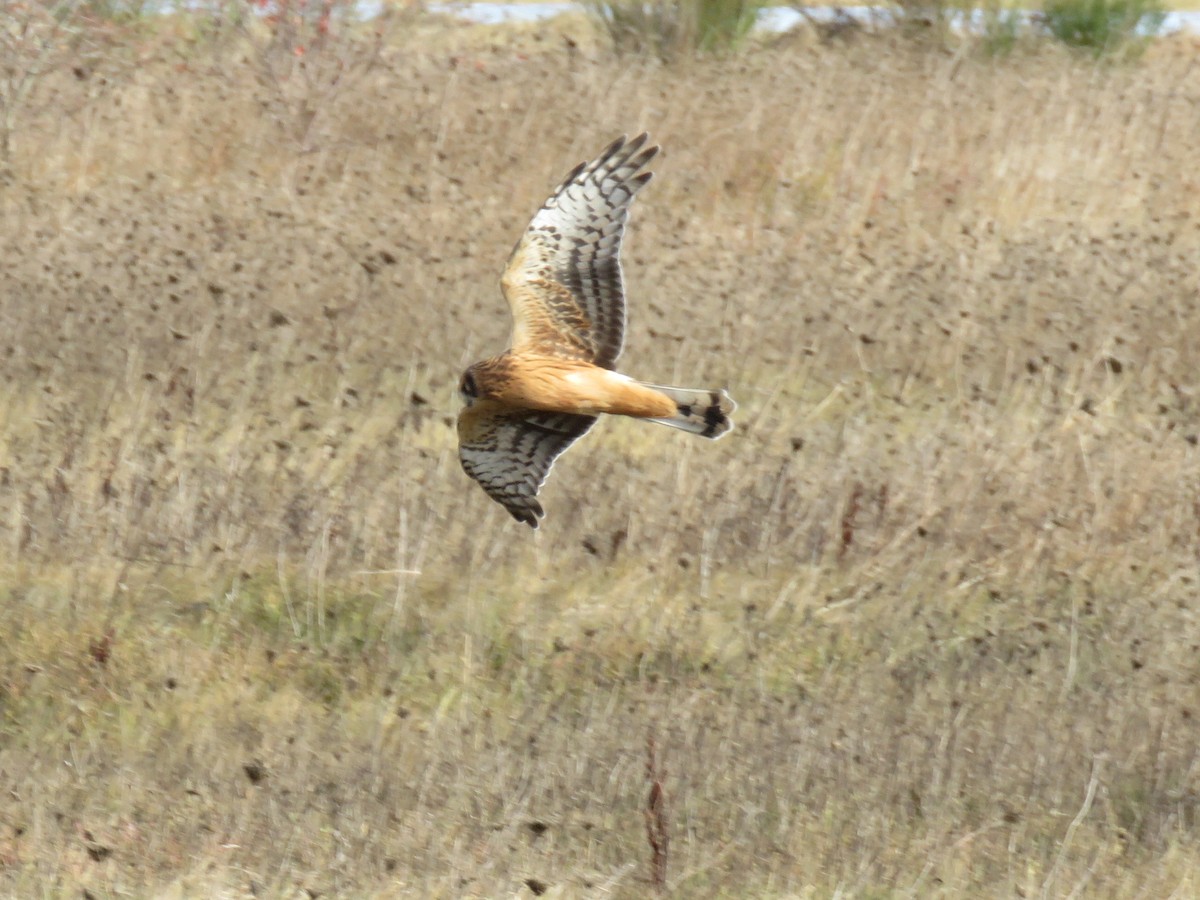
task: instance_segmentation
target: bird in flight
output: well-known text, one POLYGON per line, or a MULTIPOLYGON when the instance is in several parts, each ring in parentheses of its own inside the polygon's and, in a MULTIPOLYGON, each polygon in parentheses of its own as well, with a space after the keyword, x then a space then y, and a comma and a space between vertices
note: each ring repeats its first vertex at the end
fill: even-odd
POLYGON ((576 166, 542 206, 514 248, 500 282, 512 312, 513 327, 509 350, 471 365, 461 376, 459 390, 465 405, 458 418, 459 453, 463 469, 516 519, 536 529, 544 512, 536 496, 556 458, 592 427, 600 413, 643 418, 715 440, 729 431, 735 405, 724 390, 688 389, 643 383, 614 371, 624 340, 625 309, 619 253, 628 211, 636 194, 652 177, 644 168, 659 151, 644 133, 631 140, 617 139, 594 160, 576 166))

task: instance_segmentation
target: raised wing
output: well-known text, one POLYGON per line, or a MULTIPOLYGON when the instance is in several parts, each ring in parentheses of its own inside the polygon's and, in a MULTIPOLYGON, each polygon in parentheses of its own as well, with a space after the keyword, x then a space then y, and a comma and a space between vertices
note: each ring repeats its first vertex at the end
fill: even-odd
POLYGON ((644 147, 649 137, 644 133, 628 142, 623 136, 608 147, 599 157, 574 169, 539 210, 511 255, 500 283, 514 318, 512 349, 588 361, 611 369, 621 353, 624 338, 625 308, 619 252, 629 208, 637 191, 651 178, 651 173, 639 171, 658 153, 658 146, 644 147))
POLYGON ((507 409, 482 400, 463 410, 458 419, 460 461, 467 474, 477 481, 491 497, 505 507, 514 518, 536 529, 544 512, 536 497, 556 458, 589 429, 597 419, 592 416, 507 409))

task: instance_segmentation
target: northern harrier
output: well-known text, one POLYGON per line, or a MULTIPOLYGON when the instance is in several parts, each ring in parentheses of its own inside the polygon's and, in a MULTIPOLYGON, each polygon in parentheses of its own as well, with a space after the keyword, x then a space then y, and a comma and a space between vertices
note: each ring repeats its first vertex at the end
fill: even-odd
POLYGON ((537 528, 544 510, 535 497, 556 458, 591 428, 600 413, 644 418, 709 438, 718 438, 733 428, 729 416, 736 406, 724 391, 687 389, 641 383, 613 370, 623 345, 625 314, 619 253, 627 213, 637 191, 649 181, 652 173, 640 171, 659 152, 644 133, 630 141, 618 139, 597 158, 574 169, 539 210, 514 249, 500 281, 511 310, 514 322, 510 350, 470 366, 463 374, 459 388, 465 404, 457 422, 462 468, 516 519, 537 528))

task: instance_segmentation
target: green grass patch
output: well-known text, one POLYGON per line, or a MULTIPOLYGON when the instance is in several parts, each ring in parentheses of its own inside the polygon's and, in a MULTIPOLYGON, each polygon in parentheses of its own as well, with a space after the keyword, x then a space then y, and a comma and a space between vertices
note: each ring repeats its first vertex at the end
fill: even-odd
POLYGON ((1068 46, 1099 56, 1121 53, 1127 55, 1142 52, 1148 40, 1158 34, 1165 18, 1165 10, 1160 0, 1047 0, 1043 7, 1044 27, 1054 37, 1068 46))
POLYGON ((699 54, 724 53, 738 50, 745 44, 760 12, 767 4, 761 0, 622 0, 585 0, 585 8, 606 34, 617 53, 652 56, 668 62, 699 54))

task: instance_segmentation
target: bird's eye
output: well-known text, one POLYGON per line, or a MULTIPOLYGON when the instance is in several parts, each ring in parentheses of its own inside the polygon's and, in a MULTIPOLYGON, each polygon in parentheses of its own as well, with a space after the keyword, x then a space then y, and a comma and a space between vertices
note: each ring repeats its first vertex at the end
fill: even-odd
POLYGON ((463 375, 460 384, 460 392, 467 397, 476 398, 478 395, 478 389, 473 375, 469 371, 463 375))

